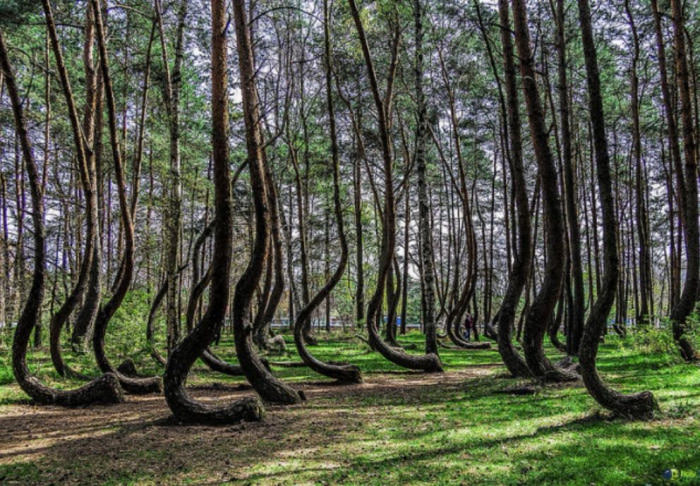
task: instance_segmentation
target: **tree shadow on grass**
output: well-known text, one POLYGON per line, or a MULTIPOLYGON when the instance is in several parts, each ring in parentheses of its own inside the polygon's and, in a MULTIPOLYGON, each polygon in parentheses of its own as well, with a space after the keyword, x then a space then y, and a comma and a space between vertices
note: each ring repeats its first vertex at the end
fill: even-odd
MULTIPOLYGON (((484 375, 475 374, 476 369, 438 375, 377 373, 365 384, 338 387, 329 381, 309 381, 299 384, 310 398, 308 403, 289 407, 269 407, 265 421, 217 427, 169 425, 170 412, 161 396, 131 397, 122 405, 67 410, 56 407, 17 407, 0 419, 4 445, 0 460, 0 481, 20 481, 24 484, 69 483, 140 482, 215 484, 235 480, 259 483, 338 482, 349 481, 382 484, 425 480, 437 483, 465 481, 464 471, 472 471, 474 482, 511 483, 513 478, 552 483, 559 466, 569 478, 586 472, 580 458, 588 458, 595 463, 608 466, 614 459, 597 457, 596 444, 614 435, 623 457, 646 460, 647 453, 638 456, 626 449, 647 439, 648 428, 632 429, 623 421, 587 412, 592 403, 583 390, 572 396, 559 397, 560 389, 547 390, 535 396, 519 397, 496 394, 509 383, 493 380, 494 365, 484 375), (499 481, 504 470, 511 479, 499 481), (495 468, 478 472, 474 466, 495 468), (576 443, 576 435, 586 439, 576 443)), ((251 394, 228 383, 220 389, 200 385, 190 388, 191 394, 203 400, 229 401, 251 394)), ((684 430, 677 427, 661 433, 678 441, 684 430)), ((634 466, 620 465, 629 469, 629 478, 641 474, 634 466)))
MULTIPOLYGON (((61 480, 67 483, 109 482, 126 478, 132 481, 149 478, 166 482, 176 482, 189 478, 197 478, 214 483, 232 479, 243 479, 247 481, 262 481, 282 477, 292 480, 301 473, 318 477, 340 468, 352 467, 353 461, 345 462, 332 454, 324 458, 325 466, 317 467, 312 456, 308 467, 304 462, 304 451, 311 451, 310 456, 333 447, 334 437, 346 433, 346 426, 362 426, 361 418, 348 413, 339 416, 331 411, 311 414, 302 407, 282 408, 270 412, 267 421, 260 423, 247 423, 226 427, 192 426, 162 427, 162 407, 147 406, 153 417, 147 420, 137 418, 124 420, 114 417, 105 424, 105 417, 94 416, 77 423, 77 417, 64 421, 61 430, 47 426, 33 432, 44 444, 0 456, 0 460, 14 457, 31 459, 17 464, 15 472, 27 471, 21 464, 33 464, 35 477, 23 478, 15 476, 12 468, 5 468, 5 480, 27 480, 27 484, 61 480), (279 471, 248 471, 255 463, 270 459, 281 467, 279 471)), ((466 448, 490 448, 505 443, 543 436, 585 421, 577 420, 555 426, 539 428, 536 432, 491 439, 485 438, 409 455, 411 460, 420 461, 458 452, 466 448)), ((393 467, 394 457, 373 462, 373 468, 393 467)), ((367 440, 363 436, 344 439, 344 444, 349 447, 367 440)), ((144 404, 132 403, 120 410, 126 416, 136 406, 144 409, 144 404)), ((45 415, 47 424, 66 418, 54 413, 45 415)), ((12 441, 22 438, 13 436, 12 441)))

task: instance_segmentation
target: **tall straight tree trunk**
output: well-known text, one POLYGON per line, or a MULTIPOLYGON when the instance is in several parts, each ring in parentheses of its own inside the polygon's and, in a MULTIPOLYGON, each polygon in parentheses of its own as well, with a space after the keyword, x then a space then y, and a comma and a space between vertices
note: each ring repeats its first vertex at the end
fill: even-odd
POLYGON ((511 374, 516 377, 529 377, 530 372, 525 361, 513 346, 512 334, 516 310, 524 287, 530 272, 531 230, 529 204, 524 173, 518 95, 514 57, 510 26, 508 0, 499 0, 498 6, 501 25, 501 40, 503 49, 505 82, 508 109, 507 114, 507 121, 510 138, 510 167, 513 187, 516 202, 518 238, 512 270, 501 306, 498 312, 498 349, 505 364, 511 374))
MULTIPOLYGON (((0 323, 3 327, 4 332, 9 332, 7 312, 8 306, 7 296, 10 283, 9 280, 10 275, 8 271, 9 259, 8 223, 7 214, 7 200, 6 179, 3 173, 0 171, 0 275, 3 279, 0 283, 0 323)), ((0 68, 0 99, 2 99, 4 92, 4 71, 0 68)))
POLYGON ((683 8, 681 0, 671 0, 671 4, 674 32, 674 41, 676 64, 676 74, 681 105, 681 117, 683 128, 685 184, 685 205, 684 210, 685 216, 686 272, 684 284, 679 300, 672 310, 670 317, 672 322, 674 338, 678 344, 683 358, 687 361, 696 361, 698 356, 690 339, 687 335, 687 318, 695 310, 699 284, 700 242, 698 219, 697 165, 694 127, 686 49, 683 8))
MULTIPOLYGON (((8 206, 7 201, 7 180, 4 174, 0 173, 0 201, 1 237, 2 245, 0 249, 2 253, 2 265, 0 268, 0 274, 2 278, 0 285, 2 288, 4 307, 2 316, 4 325, 12 318, 11 314, 13 307, 10 297, 11 293, 11 273, 10 269, 9 236, 8 206)), ((10 326, 5 326, 5 332, 10 332, 10 326)), ((4 71, 0 70, 0 76, 4 77, 4 71)), ((0 93, 4 85, 4 78, 3 83, 0 87, 0 93)))
POLYGON ((25 162, 21 154, 20 143, 17 134, 14 138, 14 155, 15 153, 14 176, 16 216, 16 235, 15 256, 13 264, 13 298, 14 304, 12 314, 13 321, 17 319, 21 311, 21 303, 25 293, 24 264, 25 264, 24 243, 24 223, 26 212, 25 185, 24 177, 25 169, 25 162))
MULTIPOLYGON (((364 262, 363 247, 364 235, 362 211, 362 180, 361 159, 358 155, 353 164, 353 185, 354 207, 355 238, 356 242, 355 251, 356 282, 355 297, 355 323, 358 327, 363 324, 365 312, 364 307, 364 262)), ((360 142, 356 141, 358 147, 360 142)))
POLYGON ((623 395, 613 390, 604 383, 598 374, 596 367, 596 360, 599 342, 605 328, 608 316, 615 299, 615 290, 618 277, 619 265, 617 249, 616 226, 606 133, 597 57, 592 31, 590 9, 588 0, 578 0, 580 22, 587 77, 588 93, 594 143, 598 185, 603 219, 604 267, 603 284, 599 291, 597 299, 590 312, 584 328, 584 332, 579 353, 580 363, 585 386, 598 403, 616 413, 634 418, 649 418, 658 407, 652 394, 647 391, 633 395, 623 395))
MULTIPOLYGON (((654 19, 659 74, 666 125, 666 132, 670 154, 670 161, 668 173, 669 200, 671 236, 671 255, 670 296, 669 300, 671 311, 677 306, 680 290, 680 258, 681 248, 673 237, 676 215, 673 211, 674 205, 673 193, 677 196, 678 211, 677 218, 680 224, 683 220, 683 214, 685 206, 685 195, 678 129, 675 113, 674 102, 669 84, 663 35, 662 22, 657 0, 651 0, 651 7, 654 19), (675 189, 671 181, 675 172, 677 183, 675 189)), ((681 230, 679 230, 678 235, 680 239, 681 230)))
MULTIPOLYGON (((46 37, 44 51, 44 63, 46 70, 44 77, 44 94, 45 112, 44 121, 43 160, 43 166, 40 186, 42 194, 45 193, 47 178, 47 172, 49 165, 49 150, 51 131, 50 127, 51 123, 52 110, 51 101, 51 79, 48 71, 49 65, 49 36, 47 33, 46 37)), ((34 348, 40 348, 42 343, 43 331, 43 326, 41 322, 41 312, 34 330, 34 348)), ((54 292, 52 292, 51 303, 53 303, 54 292)), ((0 316, 0 322, 3 322, 1 314, 0 316)), ((0 303, 3 307, 5 305, 0 303)))
POLYGON ((418 183, 419 211, 419 229, 421 233, 420 245, 421 244, 420 254, 423 264, 424 272, 425 300, 424 321, 426 340, 425 352, 437 354, 438 350, 437 346, 436 325, 434 317, 435 305, 435 291, 433 262, 434 258, 428 199, 426 175, 426 154, 425 150, 427 130, 426 107, 423 85, 424 70, 423 65, 423 25, 422 0, 414 0, 413 7, 415 38, 415 55, 414 66, 416 101, 416 134, 415 161, 418 183))
POLYGON ((410 211, 410 197, 408 191, 405 196, 404 221, 404 244, 403 267, 403 277, 401 293, 401 300, 402 304, 401 313, 400 334, 405 335, 407 331, 408 305, 408 287, 409 273, 408 269, 409 265, 410 221, 411 223, 410 211))
MULTIPOLYGON (((326 199, 324 213, 325 217, 324 226, 324 264, 323 277, 325 281, 329 281, 330 275, 330 213, 327 208, 328 202, 326 199)), ((328 334, 331 330, 331 305, 332 301, 331 294, 329 294, 324 301, 325 329, 328 334)))
MULTIPOLYGON (((8 332, 9 328, 7 316, 7 299, 6 299, 8 284, 7 263, 8 243, 4 229, 6 220, 5 216, 7 211, 5 181, 4 175, 0 172, 0 275, 2 281, 0 283, 0 326, 3 330, 3 334, 8 332)), ((4 83, 2 72, 0 69, 0 82, 4 83)), ((5 336, 2 334, 1 339, 5 336)))
POLYGON ((298 294, 294 282, 294 274, 292 252, 292 247, 291 222, 293 219, 293 211, 294 205, 292 201, 292 192, 290 187, 288 201, 286 205, 289 209, 289 217, 286 217, 284 210, 280 209, 280 217, 282 225, 282 230, 285 236, 286 250, 286 267, 287 279, 289 283, 289 289, 287 294, 288 298, 288 321, 291 328, 295 318, 295 309, 298 309, 298 294))
POLYGON ((184 47, 184 29, 188 4, 187 0, 181 0, 178 12, 176 39, 173 70, 171 76, 161 9, 160 0, 155 0, 155 11, 159 30, 164 76, 164 94, 166 110, 168 115, 169 141, 169 194, 166 205, 165 232, 165 267, 167 287, 166 306, 167 350, 171 350, 180 338, 179 280, 180 242, 182 222, 182 189, 180 169, 180 153, 179 140, 180 136, 179 123, 179 103, 181 80, 181 69, 184 47))
POLYGON ((637 72, 640 54, 640 44, 636 26, 629 0, 625 0, 625 8, 632 36, 633 46, 633 56, 630 74, 630 91, 631 113, 633 125, 633 146, 632 155, 634 160, 635 174, 635 212, 638 240, 639 286, 639 304, 636 317, 638 324, 649 324, 651 303, 653 301, 652 288, 651 257, 648 219, 646 201, 646 184, 642 159, 642 152, 640 118, 639 78, 637 72))
POLYGON ((557 47, 559 55, 558 86, 564 178, 566 217, 568 221, 568 245, 571 264, 571 278, 573 285, 573 306, 570 310, 570 324, 567 335, 567 353, 571 355, 577 355, 583 328, 585 310, 584 305, 584 296, 583 275, 581 259, 581 238, 579 228, 577 205, 576 206, 577 195, 574 174, 570 122, 569 94, 567 74, 566 31, 564 0, 557 0, 557 47))

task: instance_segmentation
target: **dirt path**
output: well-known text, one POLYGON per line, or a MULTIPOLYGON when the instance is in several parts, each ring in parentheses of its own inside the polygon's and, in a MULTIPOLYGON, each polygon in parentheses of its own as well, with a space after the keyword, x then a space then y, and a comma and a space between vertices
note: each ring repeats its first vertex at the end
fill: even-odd
MULTIPOLYGON (((396 373, 368 375, 364 384, 337 387, 327 382, 308 382, 295 385, 307 392, 308 402, 288 407, 268 406, 265 421, 218 427, 170 425, 171 414, 162 396, 128 397, 126 402, 118 405, 71 409, 29 405, 13 405, 0 408, 0 472, 0 484, 35 484, 137 483, 170 484, 187 480, 196 484, 216 484, 237 479, 258 482, 275 482, 281 479, 256 477, 253 465, 262 458, 274 458, 283 471, 288 458, 297 459, 314 450, 321 450, 367 425, 367 412, 358 410, 356 403, 415 396, 438 388, 462 386, 467 381, 494 374, 494 367, 487 365, 441 374, 396 373)), ((251 394, 252 390, 234 386, 194 387, 191 394, 205 400, 233 400, 251 394)), ((342 467, 342 460, 325 460, 325 467, 342 467)), ((379 407, 378 414, 391 412, 379 407)))

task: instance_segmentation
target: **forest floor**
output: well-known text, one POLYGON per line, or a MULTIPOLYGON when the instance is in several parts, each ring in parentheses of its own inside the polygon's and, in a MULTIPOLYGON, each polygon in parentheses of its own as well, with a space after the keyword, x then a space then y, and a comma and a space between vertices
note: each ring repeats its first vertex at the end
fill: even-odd
MULTIPOLYGON (((673 355, 610 339, 601 348, 600 371, 609 382, 624 391, 653 390, 662 408, 657 418, 646 423, 611 418, 595 404, 580 383, 545 388, 529 396, 502 393, 520 382, 507 377, 496 350, 462 351, 441 349, 447 372, 443 374, 421 374, 399 370, 356 340, 336 336, 328 340, 319 332, 322 344, 312 349, 322 358, 350 360, 364 369, 365 384, 339 387, 304 368, 274 368, 276 373, 306 392, 309 401, 292 407, 268 406, 263 422, 216 427, 174 425, 162 396, 128 397, 124 404, 71 409, 33 405, 11 380, 7 348, 0 353, 0 484, 380 484, 664 484, 663 472, 674 467, 684 474, 680 484, 700 484, 700 478, 691 478, 700 467, 700 367, 680 363, 673 355)), ((208 372, 199 363, 189 381, 192 394, 205 400, 231 400, 252 394, 241 379, 208 372)), ((56 379, 44 350, 31 357, 37 375, 49 381, 56 379)), ((421 338, 417 333, 400 339, 419 348, 421 338)), ((223 356, 230 349, 225 345, 217 350, 223 356)), ((292 353, 283 360, 295 360, 292 353)), ((553 359, 558 354, 547 349, 553 359)))

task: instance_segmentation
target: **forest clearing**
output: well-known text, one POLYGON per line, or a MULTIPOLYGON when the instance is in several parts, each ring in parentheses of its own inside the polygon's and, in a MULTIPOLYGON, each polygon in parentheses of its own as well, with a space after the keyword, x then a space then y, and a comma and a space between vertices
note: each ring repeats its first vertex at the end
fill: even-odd
MULTIPOLYGON (((602 412, 578 384, 542 388, 533 395, 514 395, 502 392, 525 383, 509 377, 494 350, 445 350, 441 355, 448 369, 444 375, 406 372, 350 339, 334 336, 318 348, 318 355, 328 358, 340 356, 359 364, 366 374, 365 384, 338 386, 302 368, 275 368, 275 373, 306 392, 309 401, 292 407, 270 406, 262 422, 225 426, 176 426, 164 400, 156 395, 130 397, 124 404, 74 409, 31 405, 16 385, 0 386, 0 423, 4 432, 4 446, 0 456, 0 481, 4 484, 316 484, 585 484, 664 484, 663 472, 674 467, 687 475, 696 473, 700 419, 697 412, 700 402, 696 383, 698 372, 668 358, 666 353, 614 342, 603 347, 600 365, 616 387, 655 389, 664 413, 654 421, 642 422, 614 419, 602 412)), ((213 373, 200 362, 189 379, 193 395, 208 401, 229 401, 251 394, 249 387, 239 390, 246 380, 213 373)), ((51 365, 44 362, 38 374, 52 380, 51 365)), ((417 345, 422 337, 415 332, 400 341, 417 345)), ((232 347, 221 345, 222 355, 232 347)))
POLYGON ((700 138, 700 5, 697 0, 100 0, 0 0, 0 484, 666 484, 700 484, 700 393, 700 228, 698 201, 700 138))

